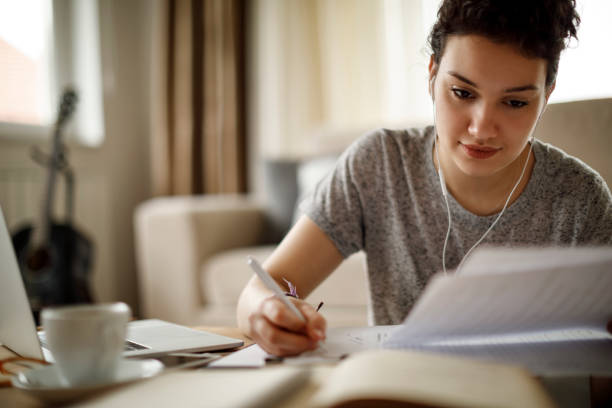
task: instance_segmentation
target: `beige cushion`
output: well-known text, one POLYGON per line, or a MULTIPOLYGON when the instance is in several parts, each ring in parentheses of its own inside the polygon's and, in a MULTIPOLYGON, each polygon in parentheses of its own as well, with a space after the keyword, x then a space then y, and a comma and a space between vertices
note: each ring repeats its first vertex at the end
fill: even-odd
POLYGON ((242 290, 253 274, 246 262, 247 256, 250 255, 262 263, 272 252, 275 246, 258 246, 256 247, 247 247, 231 250, 221 252, 207 259, 204 263, 201 269, 201 288, 208 305, 224 305, 235 306, 242 290))
MULTIPOLYGON (((324 301, 323 315, 328 319, 329 326, 362 325, 367 324, 367 304, 368 300, 367 291, 365 265, 365 255, 360 252, 348 258, 338 267, 335 272, 308 296, 307 300, 314 305, 324 301)), ((246 262, 246 258, 249 254, 262 262, 272 253, 274 246, 257 246, 225 251, 211 257, 203 265, 201 275, 201 290, 207 300, 208 316, 207 320, 217 320, 217 317, 211 317, 210 313, 216 309, 219 314, 233 314, 241 291, 253 274, 246 262)))

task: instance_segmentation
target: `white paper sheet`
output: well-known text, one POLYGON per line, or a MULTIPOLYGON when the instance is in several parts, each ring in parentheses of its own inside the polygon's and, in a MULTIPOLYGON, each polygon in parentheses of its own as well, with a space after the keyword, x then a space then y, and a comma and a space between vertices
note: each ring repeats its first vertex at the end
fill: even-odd
POLYGON ((253 368, 262 367, 266 364, 265 360, 267 353, 256 344, 254 344, 232 353, 227 356, 213 362, 206 367, 211 368, 253 368))
POLYGON ((400 326, 397 325, 392 325, 388 326, 356 327, 340 328, 332 328, 327 331, 327 336, 326 341, 321 343, 319 347, 315 350, 306 352, 298 356, 284 359, 287 364, 299 364, 312 363, 326 361, 336 361, 356 352, 372 349, 378 349, 383 347, 383 343, 387 340, 392 332, 400 326))
POLYGON ((565 267, 572 267, 579 268, 584 264, 608 263, 612 262, 612 248, 608 247, 559 247, 531 248, 486 247, 482 247, 475 250, 467 260, 459 273, 463 275, 504 273, 513 272, 527 272, 544 268, 565 267))
POLYGON ((608 335, 605 340, 558 341, 552 342, 518 343, 492 342, 487 338, 482 338, 478 344, 472 340, 466 342, 459 339, 454 343, 452 341, 414 344, 406 347, 411 350, 457 355, 489 361, 520 365, 530 370, 534 375, 551 376, 584 376, 593 375, 608 376, 612 375, 612 338, 608 335))
MULTIPOLYGON (((579 267, 567 266, 544 267, 528 272, 518 272, 483 274, 437 275, 431 281, 406 320, 401 330, 392 340, 400 344, 404 341, 417 341, 465 335, 490 335, 494 334, 581 327, 602 328, 612 315, 612 261, 584 264, 579 267)), ((515 254, 520 257, 520 251, 515 254)))
POLYGON ((612 249, 556 249, 532 250, 507 249, 483 252, 471 259, 460 274, 434 277, 404 323, 384 345, 390 348, 404 348, 458 354, 521 364, 537 373, 550 374, 567 374, 612 373, 612 336, 603 329, 612 315, 612 249))
MULTIPOLYGON (((323 362, 337 361, 352 353, 370 349, 382 348, 382 344, 389 336, 391 332, 400 326, 353 327, 328 329, 326 335, 326 341, 321 343, 318 349, 303 353, 299 356, 284 358, 282 363, 291 364, 311 364, 323 362)), ((263 367, 266 363, 266 359, 273 358, 256 344, 231 354, 210 364, 208 367, 224 368, 237 367, 263 367)))

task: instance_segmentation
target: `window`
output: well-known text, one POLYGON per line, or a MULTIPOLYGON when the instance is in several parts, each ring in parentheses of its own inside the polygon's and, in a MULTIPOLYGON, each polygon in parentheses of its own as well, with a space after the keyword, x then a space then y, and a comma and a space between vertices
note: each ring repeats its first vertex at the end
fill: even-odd
POLYGON ((98 0, 25 0, 15 1, 1 0, 0 5, 0 90, 0 136, 13 138, 34 137, 49 137, 54 122, 61 94, 66 85, 75 88, 79 97, 75 114, 70 127, 69 136, 88 146, 100 145, 104 136, 98 8, 98 0))
POLYGON ((52 36, 52 22, 51 3, 46 0, 25 0, 17 2, 5 1, 0 2, 0 62, 0 90, 0 122, 5 122, 40 126, 47 125, 51 122, 50 88, 52 79, 52 72, 50 68, 52 44, 49 40, 52 36))
POLYGON ((609 21, 609 17, 612 13, 612 2, 604 0, 577 0, 577 9, 582 20, 578 32, 578 42, 574 42, 561 55, 556 87, 550 98, 550 102, 563 102, 575 100, 606 98, 612 97, 612 81, 608 80, 610 67, 612 63, 612 57, 609 51, 609 43, 612 36, 612 26, 609 21))

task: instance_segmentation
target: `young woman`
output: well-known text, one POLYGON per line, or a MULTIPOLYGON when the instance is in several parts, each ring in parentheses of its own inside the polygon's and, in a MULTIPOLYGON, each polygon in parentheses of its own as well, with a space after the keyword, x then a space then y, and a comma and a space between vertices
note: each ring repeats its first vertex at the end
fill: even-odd
MULTIPOLYGON (((282 287, 284 278, 295 284, 304 298, 349 255, 363 249, 366 253, 374 324, 401 324, 434 272, 458 268, 467 253, 478 244, 513 246, 580 245, 612 245, 612 194, 602 178, 588 166, 552 146, 533 139, 533 133, 554 88, 560 53, 575 34, 579 20, 573 0, 486 1, 444 0, 429 39, 432 53, 429 66, 430 93, 434 104, 435 126, 423 129, 379 130, 360 138, 339 158, 335 170, 318 185, 312 196, 300 205, 304 214, 263 266, 282 287)), ((254 277, 244 289, 238 304, 238 322, 241 329, 267 351, 279 355, 289 355, 312 349, 325 337, 326 320, 304 301, 293 300, 307 319, 302 322, 254 277)))

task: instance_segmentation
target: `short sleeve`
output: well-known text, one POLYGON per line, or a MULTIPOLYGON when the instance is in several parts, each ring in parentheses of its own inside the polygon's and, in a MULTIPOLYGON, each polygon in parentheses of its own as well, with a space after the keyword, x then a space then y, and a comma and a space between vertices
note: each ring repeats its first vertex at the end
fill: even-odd
POLYGON ((589 206, 588 213, 581 243, 587 245, 612 245, 612 195, 608 186, 601 176, 597 174, 586 184, 589 194, 589 198, 587 204, 589 206))
POLYGON ((351 145, 339 158, 333 170, 323 179, 319 182, 311 194, 300 203, 299 210, 317 224, 334 243, 339 251, 345 258, 364 248, 364 200, 368 200, 368 187, 374 183, 377 172, 372 167, 376 165, 378 154, 378 134, 374 132, 362 137, 351 145))

